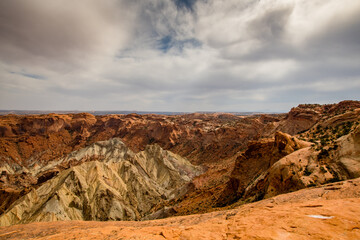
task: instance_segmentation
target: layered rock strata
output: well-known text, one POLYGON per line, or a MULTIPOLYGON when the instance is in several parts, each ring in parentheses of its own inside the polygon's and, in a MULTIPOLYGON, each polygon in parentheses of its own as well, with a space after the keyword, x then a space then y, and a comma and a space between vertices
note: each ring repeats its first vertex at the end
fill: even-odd
POLYGON ((186 191, 186 185, 193 178, 201 173, 201 169, 194 166, 185 159, 168 151, 163 150, 157 145, 147 146, 145 150, 135 154, 119 139, 113 139, 106 141, 98 142, 86 148, 77 151, 40 169, 34 166, 28 170, 32 175, 41 174, 41 171, 49 171, 72 162, 72 167, 62 171, 58 175, 27 194, 12 204, 6 212, 0 216, 0 225, 4 226, 16 224, 43 221, 72 220, 97 220, 101 221, 112 220, 138 220, 151 212, 152 207, 170 199, 177 197, 186 191))

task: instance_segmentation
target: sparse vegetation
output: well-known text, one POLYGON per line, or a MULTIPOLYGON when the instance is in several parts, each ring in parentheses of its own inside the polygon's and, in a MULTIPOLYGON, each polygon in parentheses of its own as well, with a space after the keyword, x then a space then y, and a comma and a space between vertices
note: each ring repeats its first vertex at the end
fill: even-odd
POLYGON ((307 167, 306 167, 303 173, 304 176, 309 176, 313 173, 307 169, 309 168, 307 167))
POLYGON ((312 182, 313 183, 308 184, 307 187, 312 187, 316 186, 316 184, 312 182))
POLYGON ((308 141, 320 146, 317 147, 316 150, 321 150, 321 147, 324 147, 329 145, 335 143, 334 148, 331 149, 337 149, 336 145, 335 140, 341 137, 350 133, 359 122, 347 121, 334 126, 328 126, 322 127, 320 124, 311 130, 310 129, 306 135, 304 135, 308 138, 307 142, 308 141))
POLYGON ((319 160, 325 158, 329 156, 329 151, 326 149, 324 148, 323 147, 318 155, 318 158, 319 160))
POLYGON ((330 179, 325 182, 328 183, 332 183, 341 181, 341 179, 339 179, 336 175, 335 177, 330 179))

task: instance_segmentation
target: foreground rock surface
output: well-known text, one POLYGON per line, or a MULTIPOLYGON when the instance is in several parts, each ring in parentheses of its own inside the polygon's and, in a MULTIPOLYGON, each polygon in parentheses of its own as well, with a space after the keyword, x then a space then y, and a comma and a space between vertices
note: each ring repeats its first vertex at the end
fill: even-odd
POLYGON ((317 188, 306 189, 249 204, 243 205, 235 209, 204 214, 170 218, 161 220, 138 222, 88 222, 76 221, 37 223, 0 228, 0 239, 7 239, 142 239, 360 239, 360 178, 343 182, 333 183, 317 188))

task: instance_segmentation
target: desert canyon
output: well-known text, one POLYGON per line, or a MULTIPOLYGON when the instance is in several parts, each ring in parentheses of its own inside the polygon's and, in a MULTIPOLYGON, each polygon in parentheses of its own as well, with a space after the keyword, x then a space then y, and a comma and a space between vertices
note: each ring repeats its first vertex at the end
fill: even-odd
POLYGON ((69 114, 7 115, 0 116, 0 239, 360 239, 360 101, 343 101, 335 104, 303 104, 293 108, 287 114, 257 114, 242 116, 225 113, 197 113, 177 115, 137 114, 96 116, 88 113, 69 114))

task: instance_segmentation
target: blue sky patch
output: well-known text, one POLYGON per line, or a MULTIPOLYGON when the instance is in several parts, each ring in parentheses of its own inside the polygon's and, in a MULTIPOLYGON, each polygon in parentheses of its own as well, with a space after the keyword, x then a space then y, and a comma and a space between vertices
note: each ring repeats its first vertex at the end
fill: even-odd
POLYGON ((196 1, 197 0, 174 0, 174 1, 176 5, 179 9, 185 9, 193 11, 193 7, 196 1))
POLYGON ((175 48, 180 51, 184 51, 183 50, 185 47, 194 48, 200 47, 202 45, 201 42, 194 38, 187 39, 183 40, 177 40, 172 37, 172 36, 169 35, 162 38, 158 41, 158 49, 165 53, 169 51, 170 49, 175 48))
POLYGON ((18 72, 9 72, 12 74, 20 75, 26 77, 40 80, 44 80, 47 79, 43 76, 35 74, 28 73, 18 72))
POLYGON ((173 44, 172 41, 172 37, 168 35, 164 37, 159 40, 158 49, 164 52, 166 52, 171 48, 173 44))

